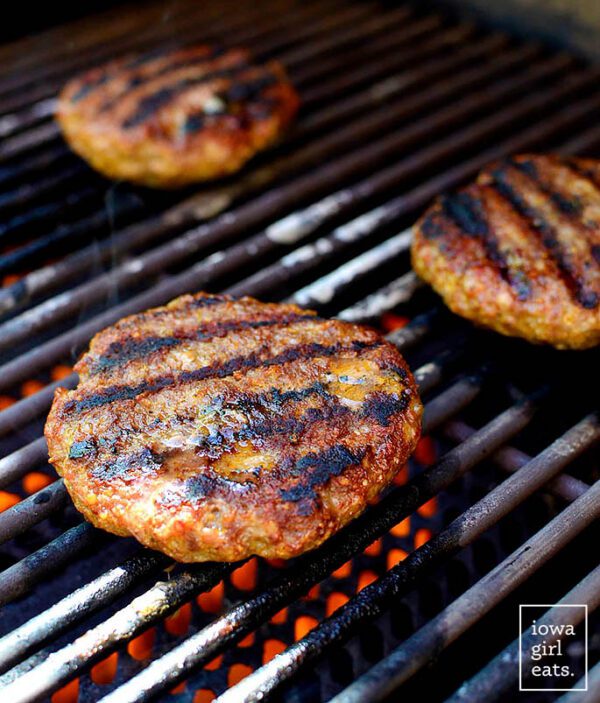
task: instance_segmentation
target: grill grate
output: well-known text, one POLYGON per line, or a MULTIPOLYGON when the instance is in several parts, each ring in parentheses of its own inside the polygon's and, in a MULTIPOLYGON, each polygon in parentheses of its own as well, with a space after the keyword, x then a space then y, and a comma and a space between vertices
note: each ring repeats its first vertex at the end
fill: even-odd
POLYGON ((410 224, 434 195, 469 178, 490 159, 522 149, 550 149, 593 154, 600 143, 598 66, 416 6, 342 0, 271 0, 256 6, 228 1, 198 5, 181 0, 166 11, 162 2, 106 15, 107 21, 85 20, 0 49, 9 73, 0 79, 0 187, 0 315, 0 481, 1 601, 0 682, 10 701, 139 701, 151 698, 191 702, 261 700, 267 695, 292 700, 376 701, 401 686, 403 695, 443 701, 470 678, 451 701, 513 700, 518 669, 499 654, 517 634, 503 623, 515 617, 517 599, 530 588, 531 602, 586 599, 592 611, 600 592, 590 528, 599 511, 598 467, 591 452, 600 435, 592 380, 597 366, 591 353, 559 353, 477 331, 450 315, 409 269, 410 224), (55 388, 78 383, 70 364, 96 331, 125 315, 200 288, 295 302, 344 318, 381 324, 412 364, 426 403, 425 432, 414 459, 379 503, 316 551, 287 564, 261 561, 173 568, 168 559, 99 532, 81 521, 49 465, 41 429, 55 388), (72 73, 127 51, 206 39, 247 45, 264 58, 277 57, 286 64, 304 102, 298 124, 286 140, 234 178, 180 193, 152 193, 123 184, 109 185, 68 152, 51 118, 56 91, 72 73), (471 664, 455 649, 471 637, 471 664), (420 670, 438 658, 431 678, 420 670), (558 361, 570 378, 557 378, 558 361))

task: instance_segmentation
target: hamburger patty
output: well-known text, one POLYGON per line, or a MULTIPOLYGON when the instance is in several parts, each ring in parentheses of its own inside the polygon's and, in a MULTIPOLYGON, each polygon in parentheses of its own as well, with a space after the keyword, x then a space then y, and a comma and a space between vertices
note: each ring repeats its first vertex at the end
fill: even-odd
POLYGON ((254 554, 287 559, 315 547, 361 512, 393 478, 413 450, 419 436, 422 408, 413 379, 400 353, 374 330, 321 317, 293 305, 261 303, 253 299, 200 294, 176 299, 167 306, 129 317, 98 334, 76 367, 81 379, 77 390, 57 389, 45 430, 51 459, 79 510, 95 525, 120 535, 132 535, 146 545, 182 561, 235 560, 254 554))
POLYGON ((274 142, 296 113, 298 98, 277 61, 262 65, 253 63, 250 53, 243 49, 225 49, 203 45, 163 53, 157 52, 115 60, 68 82, 60 94, 57 118, 67 140, 73 149, 99 171, 111 178, 128 180, 154 187, 174 187, 227 175, 238 170, 256 153, 274 142))
POLYGON ((476 183, 459 192, 438 198, 416 226, 412 250, 414 270, 435 289, 454 312, 506 335, 519 336, 538 343, 548 343, 560 348, 588 348, 600 343, 600 161, 544 155, 519 155, 490 165, 481 172, 476 183))

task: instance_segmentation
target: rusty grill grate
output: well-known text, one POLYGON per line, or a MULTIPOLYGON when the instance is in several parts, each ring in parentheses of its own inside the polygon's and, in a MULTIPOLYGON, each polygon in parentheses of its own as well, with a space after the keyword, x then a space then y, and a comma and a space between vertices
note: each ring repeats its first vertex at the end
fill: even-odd
MULTIPOLYGON (((467 701, 514 700, 518 670, 512 646, 517 602, 588 602, 591 612, 600 599, 600 573, 592 528, 600 510, 597 457, 591 451, 600 434, 597 412, 597 357, 536 348, 479 331, 452 317, 409 270, 410 225, 433 196, 466 180, 492 158, 529 148, 595 154, 599 145, 600 70, 572 56, 509 37, 418 6, 342 0, 272 0, 259 4, 180 2, 167 8, 161 2, 110 12, 102 22, 85 20, 0 49, 3 64, 11 69, 0 79, 0 277, 0 438, 0 561, 0 685, 10 703, 51 699, 53 703, 146 701, 258 701, 270 696, 303 701, 371 701, 402 691, 409 699, 467 701), (415 369, 426 404, 424 439, 394 487, 368 512, 316 551, 287 564, 253 559, 245 563, 174 568, 167 559, 83 524, 49 465, 41 430, 55 387, 77 384, 70 365, 94 332, 126 315, 199 288, 294 301, 343 318, 381 324, 415 369), (227 181, 178 193, 154 193, 102 180, 66 149, 51 118, 55 93, 69 75, 122 52, 208 39, 240 44, 285 62, 304 102, 298 124, 282 144, 227 181)), ((591 642, 590 666, 598 660, 598 643, 591 642)))

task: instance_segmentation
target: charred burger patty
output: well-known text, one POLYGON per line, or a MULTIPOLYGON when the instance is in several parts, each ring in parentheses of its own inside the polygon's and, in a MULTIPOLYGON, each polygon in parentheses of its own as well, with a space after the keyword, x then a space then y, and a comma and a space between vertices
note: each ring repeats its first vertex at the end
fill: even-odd
POLYGON ((60 93, 57 117, 66 139, 74 150, 99 171, 111 178, 128 180, 149 186, 169 188, 223 176, 236 171, 257 152, 272 144, 292 119, 298 107, 298 98, 277 61, 262 65, 254 63, 248 51, 201 45, 164 53, 157 52, 120 59, 92 70, 70 81, 60 93))
POLYGON ((600 162, 585 159, 538 155, 520 155, 491 165, 482 171, 476 183, 459 192, 438 198, 416 227, 412 255, 414 270, 435 289, 454 312, 504 334, 523 337, 533 342, 545 342, 560 348, 585 348, 600 343, 600 162))
POLYGON ((201 294, 178 298, 165 307, 129 317, 98 334, 76 368, 81 379, 77 390, 58 389, 46 426, 51 461, 62 476, 77 508, 95 525, 120 535, 133 535, 144 544, 182 561, 235 560, 252 555, 289 558, 316 547, 355 516, 389 483, 414 449, 419 434, 422 408, 413 379, 400 353, 374 330, 335 320, 326 320, 295 306, 201 294))

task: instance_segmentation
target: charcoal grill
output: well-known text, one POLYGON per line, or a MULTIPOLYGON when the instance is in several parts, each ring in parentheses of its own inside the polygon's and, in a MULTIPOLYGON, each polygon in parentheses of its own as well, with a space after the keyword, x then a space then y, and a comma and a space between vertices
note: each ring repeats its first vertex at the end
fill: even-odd
MULTIPOLYGON (((52 699, 53 703, 163 701, 365 701, 391 699, 466 702, 517 699, 518 603, 588 603, 591 633, 598 631, 594 610, 600 600, 597 519, 600 514, 600 485, 595 444, 599 438, 597 357, 593 352, 561 353, 480 331, 452 316, 409 270, 410 226, 432 197, 469 179, 492 158, 532 149, 599 155, 600 69, 573 55, 510 37, 430 8, 365 0, 272 0, 258 4, 181 2, 167 8, 160 1, 59 27, 0 49, 7 71, 0 81, 0 247, 0 393, 1 479, 0 686, 9 703, 52 699), (76 386, 72 363, 95 332, 126 315, 199 289, 292 300, 331 315, 382 326, 412 364, 426 404, 424 438, 394 487, 362 516, 319 549, 289 563, 252 559, 244 563, 178 566, 128 540, 107 536, 81 521, 48 463, 42 424, 56 386, 76 386), (208 39, 249 46, 262 57, 283 60, 303 99, 298 125, 281 144, 230 180, 177 193, 155 193, 103 180, 67 150, 51 117, 57 90, 73 73, 124 52, 208 39)), ((590 700, 598 700, 600 641, 589 640, 590 700)), ((581 630, 580 617, 549 611, 549 623, 565 617, 581 630)), ((563 694, 539 692, 526 700, 553 701, 563 694)))

